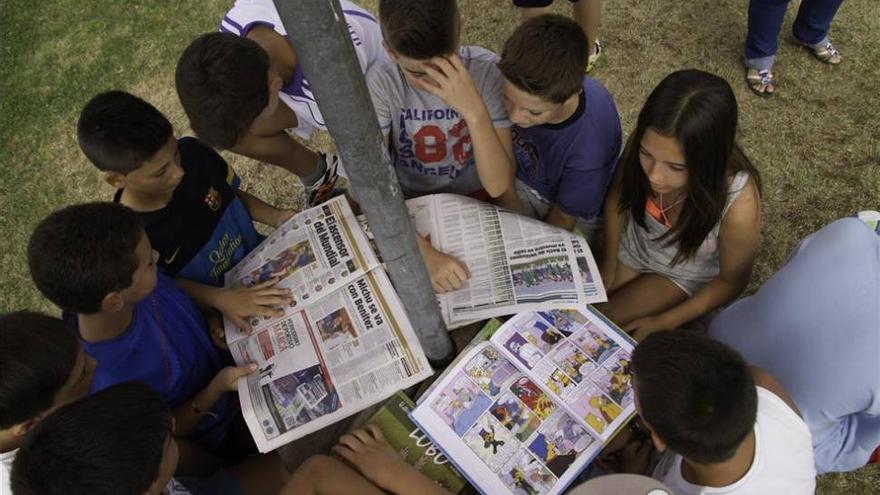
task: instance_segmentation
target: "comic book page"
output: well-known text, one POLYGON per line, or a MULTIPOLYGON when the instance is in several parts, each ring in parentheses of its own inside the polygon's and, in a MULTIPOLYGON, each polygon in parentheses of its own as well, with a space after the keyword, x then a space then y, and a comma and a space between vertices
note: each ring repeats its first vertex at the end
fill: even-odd
POLYGON ((595 260, 583 239, 567 231, 468 197, 449 194, 436 194, 406 201, 418 233, 429 238, 434 248, 464 261, 472 276, 461 289, 439 295, 444 318, 450 326, 465 322, 530 310, 575 308, 607 300, 595 260))
POLYGON ((596 313, 575 311, 522 312, 507 322, 487 341, 475 347, 421 399, 412 414, 414 421, 427 433, 482 493, 560 494, 590 462, 613 435, 634 413, 628 363, 632 343, 596 313))

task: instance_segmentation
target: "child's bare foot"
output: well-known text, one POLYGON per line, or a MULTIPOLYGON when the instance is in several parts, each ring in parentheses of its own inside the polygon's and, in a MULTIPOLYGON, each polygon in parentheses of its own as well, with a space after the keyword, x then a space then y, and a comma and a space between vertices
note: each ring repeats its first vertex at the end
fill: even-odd
POLYGON ((410 494, 429 495, 449 494, 449 492, 434 483, 413 467, 406 463, 385 440, 379 428, 374 425, 368 425, 363 429, 355 430, 341 437, 338 444, 333 447, 333 452, 351 464, 365 477, 381 488, 399 495, 410 494))

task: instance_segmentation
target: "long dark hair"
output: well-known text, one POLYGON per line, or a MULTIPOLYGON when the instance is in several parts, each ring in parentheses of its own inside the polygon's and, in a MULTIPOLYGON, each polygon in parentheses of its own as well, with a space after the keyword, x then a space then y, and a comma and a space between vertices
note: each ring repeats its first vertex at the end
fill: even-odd
POLYGON ((650 94, 639 115, 635 130, 629 138, 621 159, 622 173, 620 212, 629 211, 632 218, 640 227, 645 228, 645 206, 651 187, 640 163, 639 150, 644 133, 649 128, 665 136, 675 137, 684 151, 688 175, 687 190, 682 211, 676 223, 661 238, 669 245, 678 244, 678 250, 672 264, 693 257, 711 230, 721 219, 727 199, 729 178, 741 171, 748 172, 760 190, 760 178, 758 172, 735 142, 738 114, 736 99, 730 86, 723 78, 698 70, 681 70, 668 75, 650 94))

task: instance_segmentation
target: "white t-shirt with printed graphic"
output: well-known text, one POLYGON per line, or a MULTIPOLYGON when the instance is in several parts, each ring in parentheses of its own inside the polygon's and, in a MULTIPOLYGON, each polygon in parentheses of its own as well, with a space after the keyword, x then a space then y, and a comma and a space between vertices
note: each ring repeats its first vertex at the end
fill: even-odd
MULTIPOLYGON (((367 73, 367 82, 382 131, 389 140, 395 171, 405 194, 409 197, 441 192, 468 194, 480 191, 482 186, 477 175, 469 132, 464 119, 441 99, 427 92, 411 86, 396 63, 389 61, 373 66, 367 73)), ((477 46, 462 46, 460 56, 483 99, 495 127, 506 128, 511 126, 503 101, 502 88, 502 76, 496 65, 499 58, 493 52, 477 46)))
MULTIPOLYGON (((382 44, 382 34, 377 19, 366 10, 346 0, 341 0, 342 9, 362 72, 366 73, 375 63, 388 60, 388 56, 382 44)), ((221 21, 219 30, 241 36, 246 36, 250 29, 257 25, 263 25, 269 27, 282 36, 287 34, 272 0, 237 0, 221 21)), ((294 131, 299 136, 307 139, 315 128, 326 130, 323 117, 316 103, 309 84, 304 76, 300 64, 295 71, 293 80, 282 88, 279 97, 296 113, 298 124, 294 131)))
POLYGON ((708 487, 695 485, 685 480, 681 474, 682 456, 669 452, 664 455, 654 470, 653 477, 663 482, 676 494, 681 495, 753 495, 777 494, 790 495, 812 494, 815 490, 815 470, 810 430, 800 416, 780 398, 773 393, 761 387, 757 387, 758 397, 758 408, 755 428, 755 452, 752 464, 744 476, 733 484, 723 487, 708 487))

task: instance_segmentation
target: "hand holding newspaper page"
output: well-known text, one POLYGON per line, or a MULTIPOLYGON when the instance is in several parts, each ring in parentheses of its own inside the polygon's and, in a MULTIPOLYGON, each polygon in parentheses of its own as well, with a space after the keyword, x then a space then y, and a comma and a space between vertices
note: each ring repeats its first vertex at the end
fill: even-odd
POLYGON ((570 232, 469 197, 449 194, 437 194, 409 200, 407 204, 419 234, 429 237, 434 247, 464 262, 472 275, 462 288, 438 296, 445 321, 452 328, 473 321, 522 311, 556 309, 578 309, 607 299, 595 260, 584 239, 570 232))
POLYGON ((240 381, 238 390, 244 417, 260 451, 267 452, 351 415, 427 378, 432 372, 401 304, 344 198, 335 198, 329 202, 296 215, 282 225, 227 275, 227 287, 249 286, 274 277, 282 277, 279 285, 291 288, 295 298, 280 317, 252 320, 253 332, 246 334, 225 321, 227 344, 237 364, 256 363, 260 370, 240 381))
POLYGON ((410 415, 414 421, 481 493, 543 494, 552 495, 563 493, 567 487, 635 413, 629 362, 634 342, 592 308, 583 311, 559 310, 520 313, 501 326, 488 341, 476 345, 442 375, 410 415))

